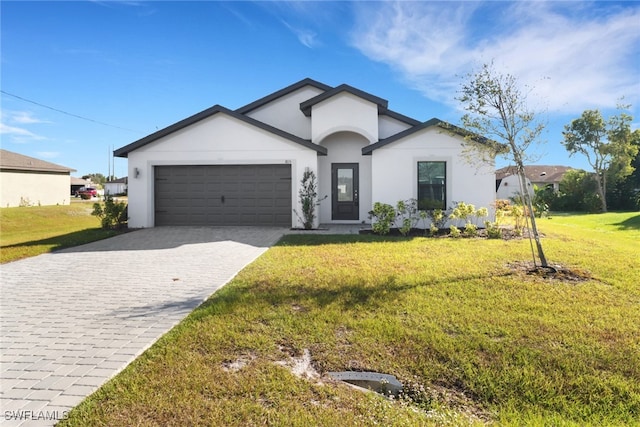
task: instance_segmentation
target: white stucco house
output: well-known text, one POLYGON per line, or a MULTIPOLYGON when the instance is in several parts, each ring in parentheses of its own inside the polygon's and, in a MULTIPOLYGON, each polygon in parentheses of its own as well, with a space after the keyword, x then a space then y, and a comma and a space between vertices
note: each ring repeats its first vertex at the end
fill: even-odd
POLYGON ((298 227, 302 225, 294 210, 300 211, 298 195, 304 170, 312 170, 317 176, 319 198, 327 197, 317 209, 318 223, 368 223, 368 214, 375 202, 394 203, 415 197, 423 208, 449 208, 458 200, 489 208, 495 199, 495 172, 493 162, 469 164, 462 152, 465 141, 461 129, 448 126, 436 118, 422 122, 390 110, 386 100, 347 85, 334 87, 309 79, 305 79, 235 110, 216 105, 116 150, 115 156, 128 158, 129 228, 166 225, 272 225, 298 227))
MULTIPOLYGON (((534 194, 534 187, 545 188, 551 188, 554 192, 558 192, 560 183, 566 172, 572 169, 571 167, 554 165, 525 165, 524 168, 527 190, 532 198, 534 194)), ((496 170, 496 195, 497 199, 508 199, 516 197, 521 193, 517 171, 515 166, 507 166, 496 170)))
POLYGON ((0 207, 13 207, 39 205, 70 205, 70 173, 76 170, 67 167, 6 150, 0 149, 0 207))
POLYGON ((121 178, 105 182, 103 186, 104 186, 104 195, 115 195, 126 194, 128 185, 128 178, 126 177, 121 178))

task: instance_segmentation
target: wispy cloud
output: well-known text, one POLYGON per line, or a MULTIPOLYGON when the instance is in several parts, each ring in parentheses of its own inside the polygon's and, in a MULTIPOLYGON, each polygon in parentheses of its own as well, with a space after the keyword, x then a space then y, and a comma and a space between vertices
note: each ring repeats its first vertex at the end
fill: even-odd
POLYGON ((311 30, 294 26, 283 20, 281 21, 285 27, 286 27, 298 38, 299 42, 308 48, 313 48, 319 45, 319 42, 317 37, 317 33, 311 30))
POLYGON ((25 111, 2 111, 0 115, 0 134, 7 136, 11 142, 18 143, 26 143, 34 141, 46 140, 47 138, 33 132, 27 128, 30 125, 44 123, 51 123, 51 122, 37 118, 31 112, 25 111))
POLYGON ((386 63, 395 69, 411 84, 430 98, 452 104, 462 76, 482 63, 491 61, 523 82, 534 86, 536 95, 553 111, 574 112, 589 108, 612 108, 622 96, 634 104, 640 95, 640 65, 638 61, 640 36, 640 8, 634 4, 624 8, 606 5, 596 12, 589 5, 576 2, 563 3, 543 2, 484 3, 472 2, 397 2, 356 5, 356 25, 352 35, 352 44, 372 60, 386 63))
POLYGON ((11 122, 19 124, 29 124, 48 123, 52 122, 45 120, 34 117, 33 112, 23 111, 15 111, 9 113, 11 122))
POLYGON ((17 127, 8 125, 0 122, 0 134, 9 136, 13 142, 20 143, 25 143, 27 142, 47 139, 44 137, 36 134, 24 128, 17 127))

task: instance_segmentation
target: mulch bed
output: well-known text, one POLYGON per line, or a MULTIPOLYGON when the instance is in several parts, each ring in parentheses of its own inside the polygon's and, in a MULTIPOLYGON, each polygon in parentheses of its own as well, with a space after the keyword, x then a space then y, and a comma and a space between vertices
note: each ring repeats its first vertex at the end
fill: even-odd
POLYGON ((594 279, 589 272, 576 268, 571 268, 556 264, 549 264, 549 267, 543 267, 539 265, 534 265, 533 261, 516 261, 508 264, 508 267, 512 269, 516 273, 533 278, 540 278, 552 281, 555 281, 567 283, 579 283, 594 279))

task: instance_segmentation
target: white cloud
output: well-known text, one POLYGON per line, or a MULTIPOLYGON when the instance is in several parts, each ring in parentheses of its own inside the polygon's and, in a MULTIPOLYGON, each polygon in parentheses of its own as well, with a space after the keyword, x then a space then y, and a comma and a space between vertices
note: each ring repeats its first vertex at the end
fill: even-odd
POLYGON ((27 143, 33 141, 47 140, 47 138, 37 134, 26 128, 29 125, 41 123, 51 123, 34 117, 32 113, 23 111, 2 111, 0 114, 0 134, 5 135, 14 143, 27 143))
POLYGON ((463 75, 479 65, 493 60, 498 67, 515 76, 522 82, 534 86, 538 98, 553 111, 575 112, 590 108, 614 107, 618 99, 625 95, 627 102, 636 103, 640 94, 640 65, 638 61, 640 36, 640 7, 601 6, 609 9, 595 11, 586 4, 576 2, 562 3, 534 2, 495 3, 459 2, 396 2, 356 6, 356 26, 352 36, 352 44, 372 60, 387 63, 403 75, 408 82, 432 99, 452 104, 463 75))
POLYGON ((26 111, 17 111, 13 112, 10 112, 9 115, 11 122, 21 124, 28 124, 47 123, 51 123, 51 122, 34 117, 33 113, 26 111))
POLYGON ((11 137, 14 141, 19 142, 26 142, 29 140, 42 140, 47 139, 39 135, 35 134, 30 131, 26 129, 7 125, 3 123, 0 123, 0 134, 7 135, 11 137))
POLYGON ((300 43, 309 48, 312 48, 318 45, 317 34, 310 30, 293 26, 286 22, 287 21, 282 20, 282 22, 298 39, 300 43))

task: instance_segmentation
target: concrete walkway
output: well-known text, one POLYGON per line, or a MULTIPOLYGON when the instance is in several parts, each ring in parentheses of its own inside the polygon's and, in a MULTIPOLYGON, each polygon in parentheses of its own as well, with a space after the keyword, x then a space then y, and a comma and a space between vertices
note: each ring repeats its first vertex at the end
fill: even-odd
POLYGON ((1 275, 0 316, 0 426, 51 426, 96 389, 120 371, 207 298, 279 239, 288 230, 275 228, 239 227, 162 227, 136 231, 101 241, 0 266, 1 275))

